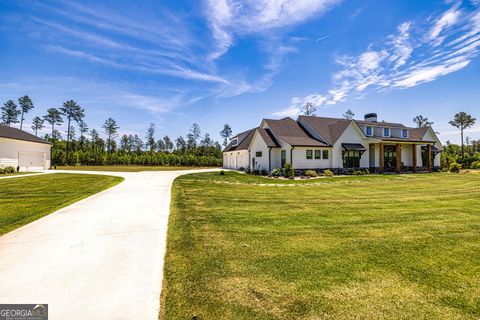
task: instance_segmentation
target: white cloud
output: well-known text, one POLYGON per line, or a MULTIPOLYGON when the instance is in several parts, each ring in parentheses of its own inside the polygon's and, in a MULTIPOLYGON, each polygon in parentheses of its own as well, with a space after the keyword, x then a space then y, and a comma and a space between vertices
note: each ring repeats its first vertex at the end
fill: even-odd
POLYGON ((283 110, 273 113, 273 116, 281 118, 287 117, 291 117, 293 118, 299 115, 301 111, 301 110, 299 107, 295 106, 291 106, 283 110))
POLYGON ((312 17, 317 17, 330 9, 342 0, 249 0, 245 1, 233 0, 207 0, 206 14, 214 36, 217 41, 217 47, 211 55, 211 59, 217 59, 225 53, 233 43, 234 36, 240 36, 248 34, 262 34, 270 32, 275 29, 291 26, 303 22, 312 17))
MULTIPOLYGON (((436 21, 432 28, 430 29, 429 36, 430 40, 435 40, 444 30, 453 25, 456 24, 459 19, 461 14, 460 10, 458 10, 458 5, 456 5, 447 11, 438 19, 436 21)), ((436 40, 441 42, 444 38, 440 38, 440 40, 436 40)))
MULTIPOLYGON (((366 50, 355 56, 338 56, 335 61, 342 68, 332 75, 332 84, 319 105, 334 105, 349 98, 361 98, 365 96, 367 89, 381 91, 390 88, 408 88, 432 81, 467 67, 473 58, 479 55, 480 49, 480 9, 467 13, 459 9, 458 4, 454 4, 452 8, 443 13, 437 19, 433 19, 425 25, 419 23, 405 22, 399 25, 396 33, 388 36, 382 41, 370 44, 366 50), (441 37, 442 41, 432 41, 432 37, 437 39, 441 37), (425 37, 426 32, 429 36, 425 37)), ((296 101, 303 101, 299 97, 296 101)))

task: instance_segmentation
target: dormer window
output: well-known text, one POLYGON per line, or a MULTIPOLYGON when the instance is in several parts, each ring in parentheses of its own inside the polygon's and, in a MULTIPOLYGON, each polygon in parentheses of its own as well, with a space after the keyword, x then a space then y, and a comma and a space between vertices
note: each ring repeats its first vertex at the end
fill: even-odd
POLYGON ((239 145, 238 144, 238 139, 233 139, 232 141, 232 145, 235 146, 239 145))
POLYGON ((365 131, 366 136, 373 136, 373 127, 367 127, 366 126, 365 131))
POLYGON ((402 138, 408 138, 408 130, 406 129, 402 129, 401 134, 402 134, 402 138))
POLYGON ((383 128, 383 137, 389 137, 391 136, 390 129, 391 128, 383 128))

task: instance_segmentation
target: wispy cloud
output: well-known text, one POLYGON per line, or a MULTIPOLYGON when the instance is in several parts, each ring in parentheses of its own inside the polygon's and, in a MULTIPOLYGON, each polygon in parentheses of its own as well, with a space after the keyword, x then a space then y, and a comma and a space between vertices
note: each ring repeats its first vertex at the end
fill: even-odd
POLYGON ((248 34, 267 34, 279 29, 292 26, 323 14, 342 1, 340 0, 312 0, 308 1, 300 0, 249 0, 245 1, 231 0, 207 0, 206 13, 209 23, 217 43, 217 49, 209 56, 214 60, 225 54, 233 43, 236 36, 242 36, 248 34))
MULTIPOLYGON (((424 23, 407 21, 399 25, 396 32, 388 36, 380 42, 370 44, 366 50, 356 56, 345 55, 336 57, 336 62, 342 68, 332 75, 332 85, 326 94, 320 95, 323 99, 311 101, 318 106, 334 105, 349 98, 360 98, 365 96, 369 90, 374 91, 381 91, 394 88, 403 89, 413 87, 420 84, 433 81, 441 77, 465 68, 480 51, 480 9, 469 11, 462 9, 458 4, 454 4, 450 9, 424 23)), ((311 97, 294 98, 291 105, 284 110, 296 110, 311 97)))

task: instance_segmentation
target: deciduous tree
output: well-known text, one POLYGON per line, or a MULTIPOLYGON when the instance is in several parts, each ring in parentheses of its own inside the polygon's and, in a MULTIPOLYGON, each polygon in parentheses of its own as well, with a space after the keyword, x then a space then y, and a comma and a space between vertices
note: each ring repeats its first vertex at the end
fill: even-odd
POLYGON ((415 123, 418 128, 427 127, 429 127, 433 125, 433 122, 429 121, 427 117, 423 117, 422 115, 417 115, 417 116, 413 118, 413 122, 415 123))

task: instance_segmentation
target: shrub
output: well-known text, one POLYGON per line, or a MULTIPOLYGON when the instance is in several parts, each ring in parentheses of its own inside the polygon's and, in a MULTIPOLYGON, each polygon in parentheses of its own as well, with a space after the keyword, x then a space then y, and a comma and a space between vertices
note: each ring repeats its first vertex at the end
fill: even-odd
POLYGON ((15 168, 11 166, 8 166, 3 169, 5 174, 11 174, 16 172, 16 169, 15 168))
POLYGON ((471 164, 471 169, 480 169, 480 161, 476 161, 471 164))
POLYGON ((260 173, 261 172, 257 169, 254 170, 250 173, 253 175, 259 175, 260 173))
POLYGON ((243 167, 241 167, 237 170, 241 171, 245 171, 245 168, 243 167))
POLYGON ((245 168, 245 173, 250 174, 251 174, 251 171, 250 166, 247 166, 247 168, 245 168))
POLYGON ((5 174, 4 168, 0 167, 0 174, 5 174))
POLYGON ((294 170, 290 162, 286 162, 284 170, 284 174, 285 178, 289 178, 294 177, 295 173, 294 174, 294 170))
POLYGON ((324 175, 328 177, 332 177, 334 175, 332 171, 328 169, 326 170, 324 170, 324 175))
POLYGON ((260 171, 260 175, 265 176, 269 175, 268 174, 268 171, 266 169, 262 168, 260 171))
POLYGON ((455 163, 451 163, 449 169, 450 172, 456 173, 460 172, 461 168, 462 170, 462 165, 454 162, 455 163))
POLYGON ((306 170, 305 172, 305 176, 312 177, 317 177, 318 175, 316 171, 314 170, 306 170))
POLYGON ((274 169, 271 173, 272 176, 282 176, 283 174, 283 170, 280 168, 278 167, 274 169))
POLYGON ((224 176, 225 175, 225 171, 223 170, 222 169, 219 173, 220 176, 224 176))

